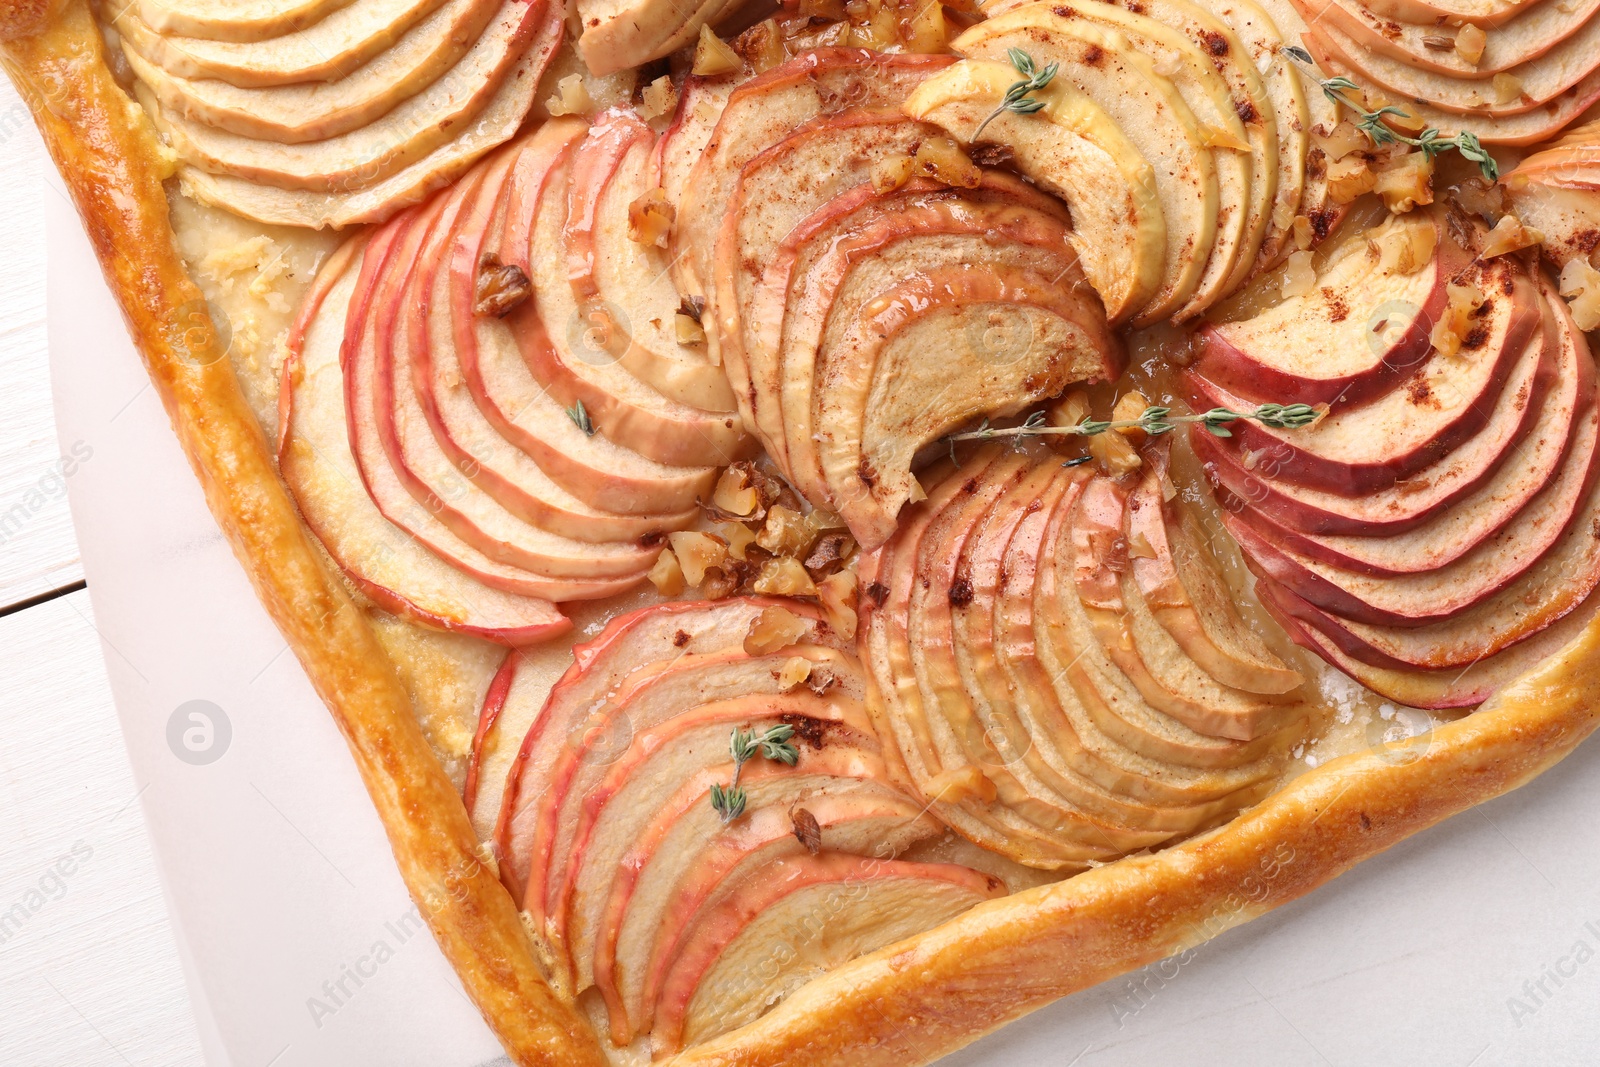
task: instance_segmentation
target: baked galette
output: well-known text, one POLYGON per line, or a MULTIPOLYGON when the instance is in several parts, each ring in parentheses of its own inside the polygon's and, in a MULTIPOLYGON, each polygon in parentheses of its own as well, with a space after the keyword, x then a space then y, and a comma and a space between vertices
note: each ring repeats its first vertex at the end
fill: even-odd
POLYGON ((221 528, 348 740, 413 896, 474 1001, 517 1064, 923 1064, 1057 997, 1183 950, 1300 895, 1418 829, 1529 780, 1593 730, 1600 632, 1600 408, 1587 334, 1600 320, 1600 26, 1593 0, 796 0, 780 5, 707 0, 0 0, 4 64, 35 114, 221 528))

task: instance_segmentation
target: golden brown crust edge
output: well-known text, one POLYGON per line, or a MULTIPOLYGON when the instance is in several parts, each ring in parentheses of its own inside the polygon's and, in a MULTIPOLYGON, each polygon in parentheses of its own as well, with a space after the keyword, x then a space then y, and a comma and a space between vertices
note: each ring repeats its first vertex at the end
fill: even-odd
MULTIPOLYGON (((264 440, 225 360, 200 352, 173 325, 204 305, 173 247, 158 153, 147 123, 110 78, 85 0, 0 0, 0 59, 30 107, 79 208, 105 273, 214 513, 265 604, 336 718, 386 826, 403 878, 475 1003, 519 1065, 598 1065, 604 1061, 586 1024, 551 994, 536 970, 512 902, 483 863, 460 801, 428 748, 388 659, 338 581, 325 570, 273 468, 264 440)), ((1600 623, 1559 655, 1475 714, 1394 750, 1348 756, 1311 772, 1221 829, 1153 856, 1126 859, 1063 882, 987 904, 936 930, 865 958, 808 985, 759 1022, 674 1058, 673 1067, 848 1064, 869 1067, 926 1063, 1060 997, 1198 944, 1305 893, 1417 831, 1523 784, 1567 755, 1597 724, 1588 694, 1600 687, 1600 623)))
POLYGON ((1124 859, 1061 882, 988 903, 933 931, 855 962, 803 988, 761 1021, 672 1060, 672 1067, 799 1064, 885 1067, 927 1063, 1061 997, 1182 951, 1295 899, 1419 830, 1522 785, 1564 758, 1598 724, 1592 694, 1600 690, 1600 624, 1591 624, 1574 643, 1472 715, 1398 746, 1345 756, 1305 775, 1222 828, 1155 855, 1124 859))
POLYGON ((209 505, 261 599, 335 717, 384 824, 404 881, 474 1002, 522 1067, 580 1067, 604 1063, 591 1029, 551 993, 534 963, 516 908, 494 873, 478 858, 477 841, 459 797, 429 748, 399 679, 361 612, 319 558, 273 465, 262 433, 241 392, 230 363, 217 349, 202 297, 176 252, 163 185, 163 164, 147 120, 111 78, 97 29, 84 0, 0 0, 0 60, 27 103, 76 203, 105 274, 209 505))

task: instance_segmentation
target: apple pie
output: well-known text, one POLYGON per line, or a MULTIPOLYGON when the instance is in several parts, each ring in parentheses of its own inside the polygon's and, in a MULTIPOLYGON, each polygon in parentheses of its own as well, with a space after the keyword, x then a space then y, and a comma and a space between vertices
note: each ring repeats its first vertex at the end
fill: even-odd
POLYGON ((1530 780, 1591 732, 1600 674, 1600 407, 1589 335, 1600 322, 1600 5, 1593 0, 785 0, 780 4, 624 0, 0 0, 0 58, 37 119, 217 522, 346 738, 413 897, 473 1001, 518 1065, 924 1064, 1048 1002, 1175 953, 1298 897, 1410 834, 1530 780))

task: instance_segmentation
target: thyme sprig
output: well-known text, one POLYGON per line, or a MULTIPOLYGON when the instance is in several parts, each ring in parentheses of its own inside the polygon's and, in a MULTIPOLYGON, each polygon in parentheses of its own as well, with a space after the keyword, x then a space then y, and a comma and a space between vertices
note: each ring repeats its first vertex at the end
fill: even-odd
POLYGON ((580 398, 571 408, 565 409, 567 414, 574 424, 587 436, 593 436, 596 430, 591 418, 580 398))
POLYGON ((1007 54, 1013 66, 1024 77, 1010 86, 1005 93, 999 106, 983 119, 973 133, 970 140, 976 142, 983 131, 992 121, 1008 111, 1017 114, 1033 114, 1046 106, 1044 101, 1031 97, 1032 93, 1046 88, 1057 74, 1058 64, 1054 62, 1039 70, 1032 56, 1018 48, 1009 48, 1007 54))
POLYGON ((791 725, 777 725, 760 732, 736 728, 731 732, 729 748, 734 762, 734 774, 730 785, 713 784, 710 790, 711 805, 726 824, 738 819, 744 812, 747 804, 747 793, 739 784, 744 764, 757 755, 793 767, 798 762, 798 749, 791 741, 795 731, 791 725))
MULTIPOLYGON (((1385 116, 1413 118, 1409 112, 1395 105, 1386 105, 1374 111, 1368 110, 1345 94, 1351 92, 1361 93, 1361 87, 1349 77, 1339 76, 1319 81, 1323 94, 1334 104, 1347 107, 1357 115, 1356 126, 1366 134, 1374 146, 1399 143, 1418 148, 1430 158, 1452 149, 1457 151, 1466 159, 1477 164, 1484 178, 1491 183, 1499 180, 1498 165, 1475 134, 1464 130, 1451 137, 1445 137, 1439 129, 1432 127, 1425 128, 1414 138, 1401 133, 1382 121, 1385 116)), ((1292 58, 1303 65, 1314 66, 1313 58, 1305 48, 1289 45, 1283 50, 1292 58)))
POLYGON ((1292 429, 1310 425, 1326 414, 1324 409, 1305 404, 1286 405, 1267 403, 1245 413, 1221 407, 1193 415, 1173 415, 1169 407, 1149 406, 1136 419, 1118 420, 1098 420, 1087 418, 1076 424, 1063 426, 1047 424, 1045 412, 1035 412, 1019 426, 999 428, 990 427, 987 420, 975 430, 949 436, 950 442, 984 440, 1002 437, 1069 436, 1093 436, 1113 430, 1138 429, 1154 437, 1173 432, 1179 425, 1197 423, 1217 437, 1231 437, 1233 432, 1226 427, 1229 423, 1248 420, 1273 428, 1292 429))

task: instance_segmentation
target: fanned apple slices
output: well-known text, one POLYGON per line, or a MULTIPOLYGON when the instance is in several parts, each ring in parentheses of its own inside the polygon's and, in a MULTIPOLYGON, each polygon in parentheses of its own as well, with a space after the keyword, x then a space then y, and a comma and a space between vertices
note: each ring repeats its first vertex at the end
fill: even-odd
MULTIPOLYGON (((496 154, 424 206, 401 214, 331 262, 305 311, 285 374, 284 472, 309 522, 337 562, 382 603, 427 623, 522 644, 563 623, 549 603, 604 597, 638 584, 655 559, 658 536, 693 521, 695 497, 708 492, 713 468, 664 465, 616 441, 604 421, 551 399, 560 386, 520 353, 515 333, 544 335, 537 306, 518 309, 514 328, 478 306, 488 284, 511 284, 529 267, 533 217, 585 133, 582 122, 554 121, 496 154)), ((662 451, 703 450, 705 439, 692 424, 660 431, 695 438, 686 445, 663 444, 662 451)))
MULTIPOLYGON (((1198 431, 1190 437, 1222 495, 1224 525, 1242 547, 1264 603, 1298 641, 1382 695, 1419 707, 1471 706, 1567 640, 1596 610, 1592 592, 1600 582, 1600 499, 1594 366, 1586 342, 1552 283, 1510 257, 1475 262, 1455 277, 1433 344, 1452 337, 1461 347, 1450 354, 1432 347, 1418 369, 1387 392, 1355 402, 1336 401, 1330 417, 1296 437, 1293 453, 1249 430, 1226 440, 1198 431), (1371 454, 1341 453, 1351 465, 1339 479, 1319 438, 1331 424, 1347 444, 1366 437, 1376 446, 1371 454), (1424 436, 1437 443, 1441 415, 1459 427, 1462 398, 1473 398, 1469 434, 1445 433, 1448 448, 1418 447, 1424 436), (1502 328, 1506 315, 1535 317, 1532 331, 1502 328), (1503 364, 1510 368, 1504 381, 1486 392, 1483 386, 1503 364)), ((1342 325, 1294 313, 1302 353, 1336 344, 1342 325)), ((1412 284, 1402 273, 1366 293, 1375 308, 1412 284)), ((1190 371, 1191 383, 1207 405, 1224 394, 1205 381, 1204 359, 1190 371)), ((1244 324, 1235 337, 1281 347, 1286 335, 1244 324)))
POLYGON ((566 4, 560 0, 371 0, 309 6, 295 19, 258 21, 260 31, 225 33, 226 17, 166 19, 153 2, 117 5, 111 16, 137 81, 136 94, 185 165, 179 173, 185 190, 199 199, 261 221, 313 227, 380 221, 450 181, 484 153, 514 136, 534 103, 535 90, 562 36, 566 4), (223 37, 185 36, 182 27, 207 27, 223 37))
POLYGON ((1102 296, 1112 323, 1191 320, 1239 289, 1250 276, 1276 264, 1288 250, 1296 218, 1304 215, 1316 235, 1326 233, 1337 208, 1329 203, 1320 165, 1308 172, 1312 121, 1336 122, 1328 104, 1310 102, 1302 76, 1279 54, 1282 41, 1268 14, 1249 0, 1214 10, 1182 0, 1126 6, 1089 0, 1068 4, 999 0, 986 5, 987 20, 968 29, 951 47, 968 59, 924 82, 907 105, 907 112, 968 141, 983 127, 982 141, 1008 148, 1016 168, 1069 203, 1088 279, 1102 296), (1029 54, 1037 66, 1060 65, 1053 83, 1033 95, 1044 107, 1024 117, 1006 114, 986 123, 1017 76, 1008 59, 1012 48, 1029 54))
MULTIPOLYGON (((1524 225, 1538 231, 1545 254, 1563 268, 1576 259, 1589 266, 1600 243, 1600 120, 1575 128, 1555 142, 1530 155, 1501 180, 1513 211, 1524 225)), ((1583 327, 1600 324, 1600 292, 1587 293, 1587 311, 1583 327)), ((1589 284, 1562 287, 1566 289, 1596 288, 1596 284, 1581 267, 1572 269, 1589 284)))
POLYGON ((1272 788, 1284 753, 1308 726, 1297 675, 1264 646, 1221 594, 1220 576, 1180 514, 1165 504, 1160 463, 1133 487, 1042 457, 990 448, 943 474, 926 499, 908 509, 893 540, 863 557, 860 651, 876 691, 875 706, 931 811, 970 840, 1031 866, 1072 870, 1166 841, 1226 819, 1272 788))
POLYGON ((596 640, 575 649, 576 663, 551 690, 514 672, 503 699, 508 720, 532 723, 505 786, 495 840, 503 877, 521 901, 558 977, 574 996, 594 988, 618 1047, 646 1036, 658 1054, 703 1041, 750 1021, 814 974, 939 923, 1006 890, 1000 878, 964 867, 911 860, 906 851, 945 832, 902 783, 864 705, 866 684, 859 665, 812 606, 786 600, 736 599, 648 608, 613 620, 596 640), (734 786, 736 770, 730 748, 735 730, 761 735, 786 726, 792 759, 757 754, 737 768, 741 804, 735 815, 714 805, 712 789, 734 786), (832 901, 826 937, 813 936, 801 919, 821 898, 832 901), (785 931, 789 952, 772 955, 772 932, 785 931))

